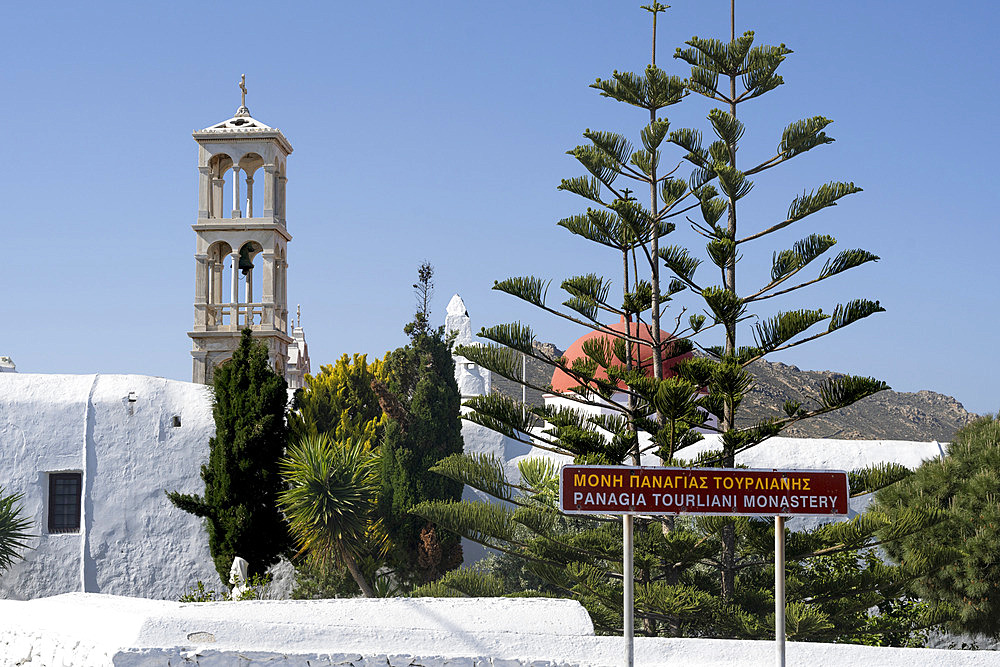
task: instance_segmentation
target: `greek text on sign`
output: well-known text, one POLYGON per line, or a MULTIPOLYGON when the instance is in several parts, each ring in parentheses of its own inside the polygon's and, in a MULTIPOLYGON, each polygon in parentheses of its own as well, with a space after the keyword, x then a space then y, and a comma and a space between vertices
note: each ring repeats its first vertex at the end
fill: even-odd
POLYGON ((568 465, 563 467, 560 479, 560 509, 569 513, 676 515, 681 514, 751 516, 826 516, 847 514, 849 491, 847 473, 842 471, 688 468, 568 465))

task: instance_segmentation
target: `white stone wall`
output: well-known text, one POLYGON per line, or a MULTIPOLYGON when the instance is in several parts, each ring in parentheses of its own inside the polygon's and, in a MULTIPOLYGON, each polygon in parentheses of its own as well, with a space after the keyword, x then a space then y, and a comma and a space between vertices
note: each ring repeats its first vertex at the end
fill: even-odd
MULTIPOLYGON (((609 667, 622 664, 625 655, 622 637, 595 637, 588 615, 578 603, 567 600, 483 598, 347 600, 183 604, 97 595, 75 594, 26 602, 0 601, 0 667, 62 665, 68 667, 237 666, 448 667, 547 667, 568 666, 609 667)), ((882 648, 839 644, 787 643, 788 665, 877 665, 881 667, 912 667, 916 665, 975 667, 997 664, 994 652, 882 648)), ((635 664, 641 666, 678 666, 723 665, 737 667, 774 664, 774 643, 765 641, 636 638, 635 664)))
POLYGON ((164 490, 201 493, 200 465, 207 459, 208 441, 214 431, 208 386, 135 375, 48 375, 0 374, 0 485, 9 493, 24 493, 23 510, 33 520, 34 548, 0 577, 0 598, 25 599, 74 591, 98 592, 175 599, 197 580, 214 584, 218 577, 212 564, 202 520, 172 507, 164 490), (49 472, 82 472, 83 478, 80 532, 49 534, 47 529, 49 472))

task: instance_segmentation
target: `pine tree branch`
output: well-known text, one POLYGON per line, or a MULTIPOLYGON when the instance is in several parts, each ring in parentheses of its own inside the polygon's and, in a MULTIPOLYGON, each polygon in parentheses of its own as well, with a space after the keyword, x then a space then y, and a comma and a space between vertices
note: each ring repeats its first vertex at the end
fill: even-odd
POLYGON ((755 361, 760 359, 769 354, 787 349, 815 340, 831 333, 834 333, 831 331, 824 331, 797 341, 791 342, 767 351, 751 358, 747 361, 743 363, 744 367, 755 361))
POLYGON ((826 208, 836 206, 839 199, 863 190, 852 183, 836 182, 831 182, 818 187, 815 191, 805 192, 793 200, 789 208, 788 217, 783 221, 769 228, 740 240, 735 243, 739 244, 750 241, 779 230, 795 222, 826 208))
MULTIPOLYGON (((489 363, 481 355, 477 354, 478 347, 463 346, 457 349, 456 352, 474 362, 507 379, 539 392, 546 393, 552 391, 550 386, 543 387, 531 383, 524 379, 517 373, 508 373, 505 369, 489 363)), ((515 350, 521 353, 538 360, 564 372, 573 379, 579 382, 580 386, 587 386, 596 379, 581 374, 569 366, 533 353, 528 353, 522 350, 515 350)), ((563 396, 583 405, 624 410, 615 404, 610 405, 605 402, 593 401, 579 394, 563 394, 563 396)), ((609 334, 625 339, 627 338, 620 332, 608 329, 609 334)))
MULTIPOLYGON (((782 430, 795 423, 841 409, 849 406, 845 405, 840 405, 836 406, 823 407, 791 417, 776 420, 772 422, 782 430)), ((739 454, 763 443, 772 436, 770 436, 760 441, 752 443, 734 450, 734 454, 739 454)), ((722 454, 714 458, 705 460, 701 462, 703 466, 710 467, 713 465, 720 465, 722 461, 722 454)), ((741 433, 752 431, 757 426, 749 426, 732 430, 741 433)), ((743 367, 753 362, 749 361, 743 367)), ((712 428, 706 425, 705 428, 712 428)), ((722 432, 720 428, 716 430, 722 432)))
POLYGON ((788 157, 784 157, 783 154, 776 154, 775 156, 744 172, 748 175, 752 175, 767 170, 784 162, 792 158, 788 157))
POLYGON ((679 170, 682 165, 683 165, 683 161, 677 163, 675 167, 661 176, 657 177, 657 183, 659 183, 666 180, 679 170))
MULTIPOLYGON (((746 301, 758 301, 782 295, 816 283, 838 274, 850 268, 854 268, 868 261, 877 261, 877 257, 864 251, 854 251, 864 253, 864 258, 859 263, 849 265, 845 268, 835 267, 838 269, 833 272, 827 272, 829 263, 817 278, 804 282, 792 287, 769 294, 761 296, 762 293, 771 287, 770 285, 766 287, 754 295, 746 298, 746 301)), ((845 253, 852 252, 852 251, 844 251, 845 253)), ((790 277, 795 274, 789 274, 790 277)), ((779 281, 776 285, 783 281, 779 281)))
POLYGON ((684 275, 680 274, 675 271, 667 264, 667 269, 671 269, 671 273, 678 279, 686 285, 697 293, 701 293, 704 289, 696 283, 690 278, 684 275))
POLYGON ((745 172, 747 175, 751 175, 765 171, 784 163, 804 153, 796 153, 792 155, 787 155, 778 153, 773 157, 766 161, 761 163, 745 172))
POLYGON ((712 89, 712 94, 709 94, 699 89, 689 88, 694 92, 707 99, 708 99, 729 105, 733 102, 729 97, 717 89, 712 89))
MULTIPOLYGON (((578 577, 573 577, 576 581, 578 586, 588 592, 594 597, 601 601, 607 607, 614 609, 621 602, 617 596, 610 596, 589 586, 585 581, 578 577)), ((611 579, 623 579, 623 575, 613 572, 607 572, 606 576, 611 579)))
MULTIPOLYGON (((795 243, 791 249, 775 252, 772 261, 772 280, 760 290, 746 298, 747 302, 752 300, 782 284, 825 253, 836 244, 836 239, 828 235, 812 234, 795 243)), ((848 267, 849 260, 866 260, 860 253, 853 253, 848 259, 841 262, 845 267, 843 271, 848 267)), ((839 272, 828 269, 820 272, 820 278, 839 272)), ((826 266, 830 267, 829 260, 826 266)))
POLYGON ((714 230, 697 223, 689 217, 685 216, 685 218, 691 225, 693 229, 705 238, 715 238, 715 234, 714 230))
MULTIPOLYGON (((691 205, 679 211, 673 211, 674 205, 664 209, 660 213, 657 217, 657 221, 661 221, 671 217, 681 215, 691 210, 700 206, 700 202, 691 205)), ((686 198, 692 191, 691 190, 676 201, 679 202, 684 198, 686 198)))
MULTIPOLYGON (((607 560, 607 554, 578 546, 569 544, 556 539, 550 536, 537 531, 527 524, 521 523, 525 528, 542 539, 547 542, 564 548, 569 551, 575 552, 581 555, 588 556, 596 560, 607 560)), ((560 512, 563 517, 564 515, 560 512)))
POLYGON ((601 175, 595 175, 596 178, 614 195, 616 199, 625 199, 625 197, 620 190, 616 189, 613 184, 613 180, 609 180, 605 177, 601 175))
MULTIPOLYGON (((894 537, 871 542, 867 542, 862 546, 854 546, 844 543, 839 543, 835 545, 796 556, 796 560, 806 560, 811 558, 839 553, 872 548, 898 541, 923 530, 923 525, 915 528, 911 531, 894 537)), ((913 578, 919 578, 923 575, 918 575, 913 578)))
POLYGON ((737 245, 748 242, 780 230, 802 218, 788 218, 783 221, 757 233, 736 241, 737 245))
POLYGON ((620 165, 623 167, 623 171, 619 172, 621 175, 631 179, 648 185, 651 181, 649 177, 634 169, 627 165, 620 165))
POLYGON ((628 335, 613 329, 608 325, 588 322, 554 309, 548 306, 544 304, 533 304, 546 312, 579 325, 595 330, 599 332, 608 334, 635 344, 648 344, 648 342, 634 336, 628 335))
MULTIPOLYGON (((506 436, 518 442, 560 455, 567 455, 567 450, 558 446, 558 441, 553 440, 542 434, 530 434, 527 439, 519 435, 520 431, 515 430, 514 435, 504 434, 506 436)), ((466 415, 462 415, 461 418, 467 421, 478 424, 482 426, 487 426, 466 415)))
MULTIPOLYGON (((720 451, 719 455, 713 458, 700 461, 703 467, 710 467, 722 465, 724 460, 725 454, 720 451)), ((734 456, 766 442, 771 437, 768 437, 758 442, 754 442, 745 446, 734 449, 732 453, 734 456)), ((741 429, 733 429, 734 431, 741 432, 745 432, 750 430, 754 427, 746 427, 741 429)))
MULTIPOLYGON (((505 553, 516 558, 555 567, 560 567, 562 563, 547 560, 539 558, 506 548, 499 543, 486 542, 469 535, 465 535, 455 532, 462 537, 488 548, 505 553)), ((502 544, 514 544, 522 548, 527 548, 527 545, 519 542, 510 541, 502 544)))
MULTIPOLYGON (((813 284, 832 276, 821 276, 816 278, 782 290, 769 294, 762 294, 767 290, 782 283, 786 279, 783 279, 767 286, 758 292, 746 298, 748 302, 764 300, 792 292, 813 284)), ((785 278, 789 278, 801 269, 798 269, 785 278)))

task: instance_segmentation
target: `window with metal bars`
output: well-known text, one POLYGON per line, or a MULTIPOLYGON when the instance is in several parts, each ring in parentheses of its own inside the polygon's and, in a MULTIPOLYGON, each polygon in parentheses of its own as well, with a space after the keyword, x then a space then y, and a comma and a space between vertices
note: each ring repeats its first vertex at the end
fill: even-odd
POLYGON ((71 472, 67 473, 49 473, 48 533, 56 533, 76 532, 80 529, 82 482, 82 472, 71 472))

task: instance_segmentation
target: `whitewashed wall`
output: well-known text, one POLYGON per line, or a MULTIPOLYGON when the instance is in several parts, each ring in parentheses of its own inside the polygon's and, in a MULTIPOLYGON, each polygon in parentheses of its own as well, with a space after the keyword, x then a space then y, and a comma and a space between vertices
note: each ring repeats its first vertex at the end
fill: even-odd
POLYGON ((214 585, 218 578, 211 561, 202 520, 172 507, 163 491, 203 492, 199 470, 208 455, 208 440, 214 431, 209 390, 206 386, 136 375, 49 375, 9 373, 0 375, 0 483, 7 492, 23 493, 25 513, 33 520, 34 548, 0 578, 0 598, 24 599, 76 591, 175 599, 198 579, 214 585), (48 472, 83 472, 81 529, 75 533, 47 534, 48 472), (180 417, 181 427, 173 427, 173 417, 180 417), (136 401, 128 402, 131 391, 136 401))
MULTIPOLYGON (((543 599, 373 599, 185 604, 87 594, 76 594, 26 602, 0 600, 0 666, 141 667, 180 665, 211 667, 287 666, 400 667, 505 667, 610 666, 623 664, 624 649, 621 637, 595 637, 588 614, 575 601, 543 599)), ((974 667, 997 664, 995 652, 883 648, 837 644, 788 643, 787 665, 876 665, 880 667, 912 667, 919 665, 974 667)), ((635 644, 635 665, 653 667, 719 665, 738 667, 774 664, 774 643, 762 641, 638 638, 635 644)))

